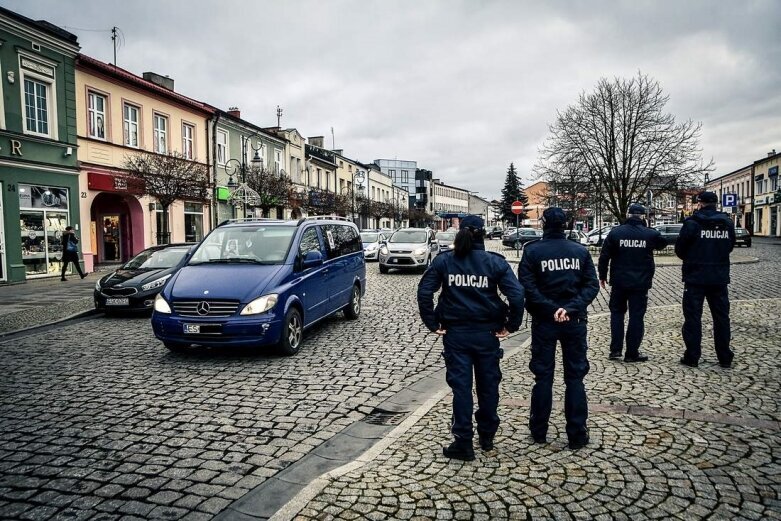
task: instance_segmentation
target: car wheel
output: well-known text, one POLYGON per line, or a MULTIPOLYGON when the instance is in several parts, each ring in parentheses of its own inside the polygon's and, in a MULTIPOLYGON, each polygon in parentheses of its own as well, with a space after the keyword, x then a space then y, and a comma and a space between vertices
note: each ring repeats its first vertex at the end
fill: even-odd
POLYGON ((291 356, 296 354, 300 349, 303 337, 303 326, 301 314, 295 307, 291 307, 286 314, 284 319, 281 337, 278 346, 279 351, 286 356, 291 356))
POLYGON ((189 346, 189 344, 180 343, 176 342, 164 342, 165 347, 172 352, 180 353, 186 351, 189 346))
POLYGON ((381 264, 379 266, 380 273, 384 274, 388 273, 389 269, 388 267, 381 264))
POLYGON ((361 297, 361 291, 359 285, 355 284, 353 287, 348 305, 344 309, 344 313, 346 318, 350 320, 354 320, 358 318, 360 314, 362 302, 361 297))

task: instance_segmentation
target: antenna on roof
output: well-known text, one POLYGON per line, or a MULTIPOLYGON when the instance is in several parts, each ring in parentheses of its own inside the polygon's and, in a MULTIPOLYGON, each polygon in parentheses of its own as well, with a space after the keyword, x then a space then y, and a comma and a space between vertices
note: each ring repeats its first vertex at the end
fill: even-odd
POLYGON ((276 112, 277 118, 277 127, 281 129, 281 117, 283 113, 283 109, 278 105, 277 106, 276 112))
POLYGON ((116 68, 117 64, 117 58, 116 54, 117 48, 117 27, 113 26, 111 30, 112 35, 111 37, 113 45, 113 59, 114 57, 113 63, 116 68))

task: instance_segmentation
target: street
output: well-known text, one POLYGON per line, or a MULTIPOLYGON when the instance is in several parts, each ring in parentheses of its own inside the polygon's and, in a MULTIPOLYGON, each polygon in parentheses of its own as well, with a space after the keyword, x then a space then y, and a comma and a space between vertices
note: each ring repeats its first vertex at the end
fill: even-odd
MULTIPOLYGON (((377 263, 367 264, 368 285, 361 319, 347 322, 340 313, 307 332, 301 353, 289 359, 261 352, 197 349, 185 354, 171 354, 153 336, 148 318, 95 318, 0 342, 0 517, 7 519, 209 519, 367 414, 385 399, 443 368, 440 340, 425 330, 418 316, 415 294, 419 273, 379 274, 377 263)), ((781 338, 777 321, 781 281, 781 245, 756 242, 753 248, 736 250, 735 255, 755 257, 760 261, 733 265, 731 290, 735 364, 733 371, 719 371, 706 329, 700 370, 685 370, 676 364, 680 352, 680 266, 660 266, 651 292, 644 350, 652 357, 649 363, 630 366, 606 361, 609 321, 598 315, 607 311, 607 291, 603 291, 591 307, 595 315, 590 326, 591 372, 585 380, 592 397, 592 446, 576 455, 563 449, 563 418, 560 410, 553 411, 559 432, 552 444, 540 447, 529 445, 526 424, 531 379, 524 350, 505 361, 498 460, 483 455, 458 480, 461 464, 444 461, 439 448, 447 439, 448 395, 372 465, 335 481, 300 516, 309 519, 354 518, 374 513, 382 518, 437 517, 447 503, 461 503, 469 518, 545 517, 584 518, 578 511, 595 517, 625 506, 622 517, 636 519, 646 510, 681 516, 691 506, 690 518, 704 518, 710 511, 752 519, 781 518, 779 403, 781 375, 778 348, 781 338), (373 503, 394 508, 354 510, 356 482, 398 499, 373 503), (533 507, 524 501, 539 495, 550 499, 533 507), (688 476, 691 464, 702 473, 688 476)), ((488 247, 515 256, 491 240, 488 247)), ((563 384, 555 384, 559 400, 563 384)))

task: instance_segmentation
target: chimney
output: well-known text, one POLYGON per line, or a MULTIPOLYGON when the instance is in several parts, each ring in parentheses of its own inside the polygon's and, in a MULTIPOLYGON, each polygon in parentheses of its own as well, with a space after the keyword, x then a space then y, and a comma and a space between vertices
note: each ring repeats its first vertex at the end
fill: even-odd
POLYGON ((323 148, 324 137, 322 136, 313 136, 315 137, 310 137, 307 139, 309 144, 316 147, 323 148))
POLYGON ((174 92, 174 80, 167 76, 163 76, 153 72, 143 72, 143 79, 144 79, 166 89, 174 92))
POLYGON ((239 108, 235 106, 228 108, 227 112, 229 115, 240 119, 241 117, 241 113, 239 108))
POLYGON ((334 149, 333 152, 339 155, 343 155, 343 149, 334 149))
POLYGON ((774 149, 772 149, 772 151, 767 153, 767 156, 770 157, 776 155, 776 150, 774 149))

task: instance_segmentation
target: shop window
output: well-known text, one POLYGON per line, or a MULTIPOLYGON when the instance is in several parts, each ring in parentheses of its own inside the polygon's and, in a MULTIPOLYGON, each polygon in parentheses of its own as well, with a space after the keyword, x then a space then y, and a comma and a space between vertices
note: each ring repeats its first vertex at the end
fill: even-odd
POLYGON ((28 277, 60 274, 62 263, 62 233, 68 224, 68 189, 51 187, 21 184, 19 187, 20 223, 22 254, 22 260, 28 277))
POLYGON ((102 95, 92 92, 88 92, 88 133, 90 137, 103 140, 106 140, 106 97, 102 95))
POLYGON ((185 242, 199 242, 203 237, 203 206, 199 203, 191 203, 185 202, 184 207, 185 242))

